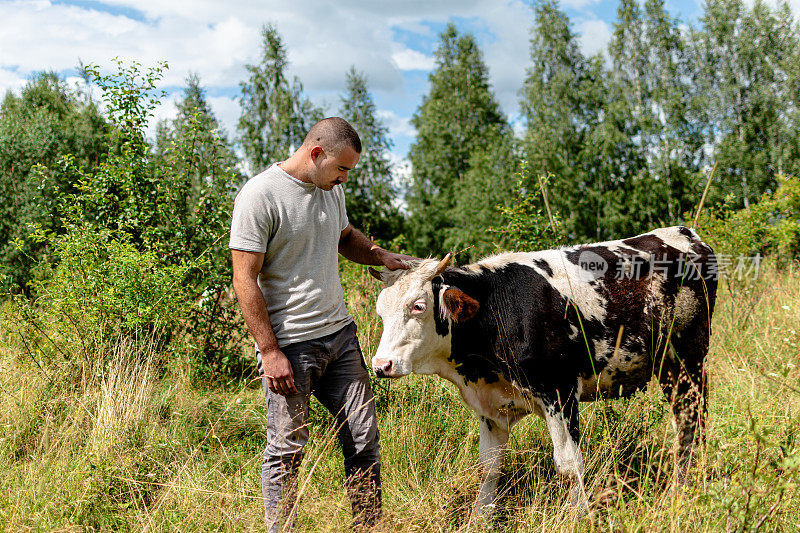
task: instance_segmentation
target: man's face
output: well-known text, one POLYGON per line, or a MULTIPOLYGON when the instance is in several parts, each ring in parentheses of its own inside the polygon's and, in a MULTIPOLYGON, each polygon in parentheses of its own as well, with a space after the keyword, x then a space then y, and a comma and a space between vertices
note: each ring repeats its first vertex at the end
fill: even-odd
POLYGON ((312 181, 317 187, 327 191, 331 190, 336 185, 346 183, 348 172, 354 168, 359 160, 360 156, 352 147, 347 146, 337 155, 330 154, 321 150, 314 160, 317 172, 312 181))

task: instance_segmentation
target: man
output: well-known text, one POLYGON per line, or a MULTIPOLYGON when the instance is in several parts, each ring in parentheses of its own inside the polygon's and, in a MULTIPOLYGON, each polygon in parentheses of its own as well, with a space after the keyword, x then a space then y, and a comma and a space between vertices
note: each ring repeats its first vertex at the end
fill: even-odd
POLYGON ((347 486, 355 522, 371 526, 381 515, 379 439, 372 393, 352 318, 346 311, 338 271, 338 252, 348 259, 362 264, 383 265, 390 269, 405 268, 403 261, 410 258, 381 249, 348 223, 342 185, 360 158, 361 144, 358 134, 346 120, 334 117, 325 119, 312 126, 300 148, 289 159, 276 164, 247 182, 235 200, 230 240, 233 262, 233 283, 246 323, 255 340, 258 368, 264 387, 268 409, 267 441, 262 468, 262 488, 267 524, 271 532, 296 526, 296 479, 308 435, 307 418, 311 393, 336 417, 338 434, 343 450, 347 486))

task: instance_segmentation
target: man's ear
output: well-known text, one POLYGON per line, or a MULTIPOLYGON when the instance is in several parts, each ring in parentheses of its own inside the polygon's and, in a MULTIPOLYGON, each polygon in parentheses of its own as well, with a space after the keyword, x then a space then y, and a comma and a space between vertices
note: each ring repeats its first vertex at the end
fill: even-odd
POLYGON ((444 291, 443 298, 443 302, 446 309, 451 318, 456 322, 464 322, 474 317, 477 313, 480 307, 479 302, 460 290, 455 288, 449 288, 444 291))
POLYGON ((310 155, 312 159, 312 161, 316 162, 319 157, 324 154, 324 151, 321 146, 315 145, 310 150, 310 155))

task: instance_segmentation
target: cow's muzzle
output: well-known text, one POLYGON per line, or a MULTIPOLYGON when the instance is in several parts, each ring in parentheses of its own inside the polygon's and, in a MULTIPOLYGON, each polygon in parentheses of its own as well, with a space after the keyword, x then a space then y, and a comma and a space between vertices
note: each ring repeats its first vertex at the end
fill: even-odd
POLYGON ((373 369, 377 377, 382 378, 391 378, 398 377, 393 375, 393 362, 389 360, 374 359, 372 363, 373 369))

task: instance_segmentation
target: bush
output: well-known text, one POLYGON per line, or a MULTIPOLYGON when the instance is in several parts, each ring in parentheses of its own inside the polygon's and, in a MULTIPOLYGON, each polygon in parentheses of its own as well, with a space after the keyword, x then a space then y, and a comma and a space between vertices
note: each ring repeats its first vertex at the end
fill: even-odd
MULTIPOLYGON (((156 86, 167 64, 143 71, 137 62, 127 66, 117 60, 117 72, 105 76, 93 64, 85 67, 86 78, 100 86, 109 119, 108 152, 95 168, 80 168, 72 156, 64 156, 50 167, 36 168, 44 183, 64 181, 75 184, 75 193, 54 192, 46 198, 62 219, 58 232, 40 230, 33 238, 19 244, 20 249, 33 242, 37 249, 50 250, 39 263, 32 293, 48 301, 50 317, 59 316, 77 324, 68 331, 89 335, 80 342, 94 346, 116 336, 136 336, 160 349, 179 331, 185 335, 196 377, 216 381, 241 380, 253 365, 241 359, 239 345, 245 330, 232 301, 226 298, 230 281, 230 254, 226 246, 233 192, 240 175, 233 169, 235 160, 203 98, 195 78, 166 142, 153 154, 144 131, 160 98, 156 86)), ((171 126, 161 123, 160 131, 171 126)))
POLYGON ((36 300, 22 304, 22 316, 28 335, 42 349, 35 351, 42 355, 56 350, 67 363, 90 361, 92 370, 105 364, 115 345, 123 341, 139 340, 142 347, 164 347, 186 316, 190 304, 182 283, 193 264, 166 265, 152 252, 137 250, 126 234, 118 231, 100 230, 86 224, 68 225, 66 234, 56 236, 40 232, 34 235, 37 240, 46 241, 51 249, 55 265, 44 279, 35 283, 36 300), (48 330, 58 332, 59 339, 41 337, 41 333, 48 330), (40 345, 49 340, 50 347, 40 345))
POLYGON ((759 202, 741 210, 731 210, 732 197, 721 208, 706 210, 698 226, 718 253, 734 256, 751 256, 757 254, 774 256, 778 264, 784 264, 800 258, 800 179, 790 176, 778 178, 779 186, 775 192, 765 194, 759 202))
POLYGON ((558 214, 551 211, 546 188, 549 177, 541 176, 534 182, 529 176, 525 162, 523 162, 519 180, 516 186, 514 194, 515 201, 510 207, 500 206, 500 210, 507 223, 505 227, 493 228, 493 232, 498 234, 500 238, 498 248, 507 250, 524 251, 532 251, 553 248, 568 243, 568 237, 565 232, 564 225, 560 222, 558 214))

